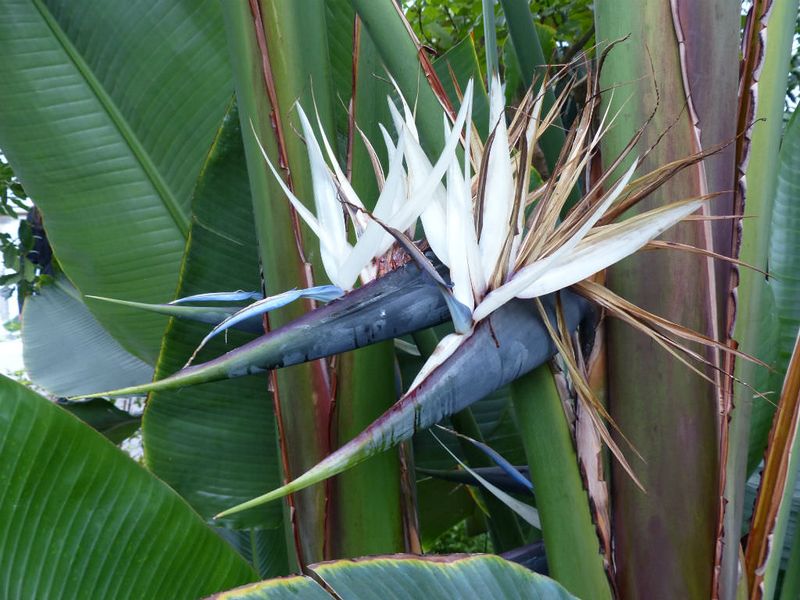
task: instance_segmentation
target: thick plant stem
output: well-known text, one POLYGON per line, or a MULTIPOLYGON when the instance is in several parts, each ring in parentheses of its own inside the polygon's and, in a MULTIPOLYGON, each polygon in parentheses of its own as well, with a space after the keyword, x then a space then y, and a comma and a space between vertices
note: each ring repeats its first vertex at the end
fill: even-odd
MULTIPOLYGON (((400 485, 400 467, 397 449, 391 449, 339 475, 333 482, 330 515, 329 558, 346 558, 378 554, 388 554, 405 551, 402 521, 400 485)), ((390 406, 395 395, 393 368, 394 355, 392 342, 388 341, 367 348, 363 348, 340 356, 341 363, 338 370, 339 382, 335 407, 334 424, 338 445, 342 445, 357 435, 385 411, 390 406)))
POLYGON ((512 384, 512 397, 537 499, 550 575, 577 597, 599 599, 612 597, 599 542, 590 512, 588 496, 580 474, 571 432, 550 367, 546 363, 512 384))
MULTIPOLYGON (((281 72, 273 72, 270 60, 282 52, 280 47, 267 48, 264 19, 258 2, 242 2, 223 2, 226 29, 231 55, 253 202, 262 268, 268 275, 266 285, 268 294, 309 285, 307 266, 302 259, 294 226, 295 221, 281 190, 265 163, 259 149, 259 140, 275 164, 286 164, 285 134, 294 135, 281 120, 281 115, 292 107, 280 105, 277 96, 269 90, 280 81, 281 72)), ((330 402, 324 363, 319 361, 279 371, 274 379, 277 411, 285 476, 290 479, 320 460, 329 450, 327 437, 328 425, 327 408, 330 402)), ((325 522, 325 486, 318 486, 293 496, 296 549, 301 565, 322 560, 325 522)), ((278 326, 301 315, 304 307, 295 304, 270 319, 271 327, 278 326)), ((307 166, 292 166, 293 184, 301 183, 307 166)), ((287 83, 280 86, 286 98, 294 93, 287 83)), ((292 45, 284 43, 283 50, 287 51, 292 45)), ((280 59, 278 64, 289 69, 280 59)))
MULTIPOLYGON (((617 587, 622 598, 709 598, 712 594, 716 534, 720 507, 719 472, 719 395, 712 385, 661 350, 651 339, 612 319, 607 329, 609 410, 620 430, 644 459, 634 467, 645 494, 615 461, 612 465, 612 513, 617 587)), ((595 3, 596 38, 600 47, 629 36, 609 53, 600 74, 602 89, 616 88, 605 104, 616 117, 615 126, 603 137, 602 162, 608 166, 639 128, 650 121, 635 153, 643 153, 659 141, 642 160, 641 173, 689 155, 694 149, 733 139, 737 67, 720 48, 733 43, 738 29, 738 5, 715 0, 701 3, 653 0, 615 0, 595 3)), ((608 270, 608 287, 644 309, 713 337, 719 333, 724 294, 718 291, 718 262, 686 253, 644 253, 624 260, 608 270)), ((733 156, 682 172, 636 207, 637 212, 683 198, 732 188, 733 156)), ((665 238, 713 250, 716 223, 730 231, 730 225, 721 221, 696 221, 677 225, 665 238)), ((722 203, 713 209, 731 210, 722 203)))
POLYGON ((412 33, 394 0, 351 0, 358 15, 374 43, 382 60, 406 98, 413 99, 417 107, 416 121, 421 143, 428 152, 434 155, 440 151, 444 141, 442 122, 443 109, 426 76, 433 71, 425 55, 420 53, 412 33), (418 55, 419 59, 411 60, 418 55))

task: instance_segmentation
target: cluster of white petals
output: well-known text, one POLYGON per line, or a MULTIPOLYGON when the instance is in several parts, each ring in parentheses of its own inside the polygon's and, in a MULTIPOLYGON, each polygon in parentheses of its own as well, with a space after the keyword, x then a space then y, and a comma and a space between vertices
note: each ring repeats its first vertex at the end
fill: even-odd
MULTIPOLYGON (((386 253, 396 241, 383 225, 402 231, 413 232, 419 219, 432 252, 449 268, 453 297, 471 313, 473 326, 513 298, 534 298, 571 286, 628 256, 700 207, 702 200, 684 202, 654 210, 616 224, 597 225, 611 206, 623 195, 636 169, 637 159, 604 192, 595 194, 579 215, 564 226, 539 207, 538 214, 528 196, 529 157, 524 162, 510 140, 501 82, 495 78, 490 86, 489 137, 485 145, 472 142, 473 82, 465 87, 460 109, 454 119, 444 118, 444 147, 434 163, 422 149, 412 110, 400 93, 401 109, 388 99, 396 135, 395 139, 381 126, 389 158, 388 171, 373 211, 369 214, 344 174, 327 139, 321 134, 322 149, 306 113, 298 106, 298 113, 307 145, 313 183, 315 215, 295 197, 270 162, 270 167, 299 215, 319 238, 323 264, 330 280, 345 291, 352 288, 359 277, 370 279, 375 272, 374 261, 386 253), (349 244, 346 218, 348 213, 357 238, 355 245, 349 244), (484 172, 472 174, 473 168, 483 165, 484 172), (514 196, 524 187, 522 201, 514 196), (556 246, 547 242, 558 239, 556 246)), ((608 126, 605 114, 593 135, 591 114, 578 119, 574 145, 564 154, 563 165, 549 191, 556 213, 575 185, 608 126)), ((523 135, 528 148, 534 147, 547 120, 542 114, 542 95, 531 101, 523 135)), ((443 349, 458 346, 453 338, 442 345, 443 349)))

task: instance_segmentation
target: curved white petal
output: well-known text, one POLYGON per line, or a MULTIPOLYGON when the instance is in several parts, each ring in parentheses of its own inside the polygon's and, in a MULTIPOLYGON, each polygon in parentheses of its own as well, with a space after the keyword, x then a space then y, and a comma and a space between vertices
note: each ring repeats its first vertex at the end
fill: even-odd
MULTIPOLYGON (((434 253, 445 265, 450 266, 447 238, 446 194, 443 186, 437 182, 432 191, 427 194, 428 198, 425 207, 420 216, 427 241, 434 253)), ((412 194, 426 193, 422 186, 433 168, 423 149, 413 137, 409 135, 408 142, 406 146, 406 162, 408 166, 408 184, 412 194)), ((406 132, 410 134, 407 128, 406 132)))
MULTIPOLYGON (((409 192, 407 200, 387 218, 382 218, 376 207, 375 215, 389 225, 401 231, 405 231, 415 223, 427 206, 431 194, 442 178, 455 156, 455 149, 460 140, 460 134, 467 117, 471 112, 472 81, 466 87, 464 96, 465 100, 459 111, 453 131, 446 140, 444 149, 430 171, 416 189, 409 192)), ((371 260, 386 251, 394 240, 376 223, 370 223, 343 266, 341 276, 344 281, 352 277, 354 282, 360 270, 371 260)), ((398 149, 409 134, 408 129, 404 127, 398 149)), ((392 187, 389 181, 392 177, 391 168, 383 192, 392 187)))
POLYGON ((299 115, 308 150, 315 204, 320 230, 325 232, 329 238, 332 246, 321 245, 321 256, 323 265, 330 280, 338 286, 343 288, 339 273, 340 267, 352 249, 347 239, 343 208, 338 199, 337 187, 328 169, 310 123, 301 106, 297 105, 299 115))
MULTIPOLYGON (((327 253, 332 254, 335 252, 335 243, 327 232, 321 226, 317 219, 293 193, 284 181, 270 160, 257 135, 253 129, 256 140, 263 157, 268 166, 290 202, 298 214, 318 238, 320 241, 321 250, 324 248, 327 253)), ((350 286, 345 287, 337 284, 345 289, 349 289, 350 286)))
POLYGON ((471 211, 465 209, 464 195, 471 202, 468 191, 464 189, 464 181, 457 162, 453 160, 447 174, 447 234, 448 254, 450 258, 450 277, 453 284, 453 296, 460 302, 472 310, 474 306, 474 297, 469 265, 470 255, 478 256, 471 211), (469 248, 470 242, 475 243, 474 253, 470 252, 469 248), (473 232, 470 240, 468 228, 473 232))
POLYGON ((407 393, 414 389, 421 383, 439 366, 454 353, 457 348, 468 338, 468 334, 463 335, 457 334, 449 334, 440 341, 411 384, 407 393))
POLYGON ((481 250, 484 276, 488 282, 496 268, 509 231, 509 227, 513 205, 513 172, 508 143, 508 134, 504 110, 505 105, 499 78, 495 77, 491 88, 489 128, 494 134, 491 144, 487 144, 485 152, 489 152, 482 219, 482 228, 479 241, 481 250))
POLYGON ((534 263, 522 269, 504 285, 489 294, 473 313, 475 321, 481 320, 513 297, 534 298, 568 287, 616 263, 634 253, 650 241, 701 207, 705 201, 696 200, 655 209, 629 219, 621 223, 603 227, 581 241, 570 253, 560 256, 554 261, 548 261, 551 257, 534 263), (544 261, 548 262, 542 269, 544 261))
POLYGON ((325 134, 321 120, 318 111, 316 114, 316 120, 318 124, 320 135, 326 154, 335 174, 337 183, 341 189, 341 191, 347 201, 357 207, 363 209, 364 205, 339 165, 337 158, 325 134))

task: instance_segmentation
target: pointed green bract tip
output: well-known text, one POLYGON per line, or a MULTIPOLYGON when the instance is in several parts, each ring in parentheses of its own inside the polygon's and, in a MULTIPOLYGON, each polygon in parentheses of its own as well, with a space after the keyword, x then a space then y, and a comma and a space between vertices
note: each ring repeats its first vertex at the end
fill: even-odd
POLYGON ((119 396, 145 395, 154 389, 157 382, 113 390, 112 390, 72 396, 68 397, 67 400, 74 401, 83 400, 96 397, 119 396))
POLYGON ((361 462, 367 457, 358 452, 360 446, 355 443, 356 451, 349 449, 347 444, 294 480, 274 490, 228 509, 217 514, 213 518, 218 519, 277 500, 334 476, 361 462))

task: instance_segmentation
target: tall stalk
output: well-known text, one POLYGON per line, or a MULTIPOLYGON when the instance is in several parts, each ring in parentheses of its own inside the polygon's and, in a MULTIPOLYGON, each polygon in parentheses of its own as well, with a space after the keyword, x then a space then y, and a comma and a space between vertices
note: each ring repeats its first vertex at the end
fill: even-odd
MULTIPOLYGON (((612 500, 618 585, 621 597, 698 598, 710 596, 718 500, 716 480, 718 471, 717 442, 719 400, 713 386, 655 347, 651 340, 613 321, 608 324, 609 408, 621 431, 642 455, 643 461, 634 460, 633 467, 647 491, 642 493, 619 466, 614 463, 612 500)), ((601 77, 603 89, 616 88, 611 105, 612 114, 620 114, 603 147, 604 161, 610 161, 657 107, 656 113, 638 149, 642 153, 664 132, 664 138, 645 159, 643 170, 684 156, 718 140, 707 139, 721 128, 703 127, 705 120, 730 119, 730 113, 717 115, 719 106, 735 106, 736 66, 727 58, 713 52, 711 65, 701 73, 696 39, 712 30, 716 39, 737 28, 738 12, 720 2, 692 3, 622 0, 595 4, 597 39, 601 45, 629 35, 630 39, 611 52, 601 77), (678 40, 694 44, 681 54, 678 40), (702 95, 705 105, 693 104, 690 98, 702 95), (705 22, 706 29, 694 31, 705 22)), ((612 289, 646 309, 710 335, 717 335, 722 320, 717 311, 720 295, 715 289, 720 279, 709 259, 683 254, 646 253, 624 261, 609 271, 608 282, 612 289)), ((732 162, 693 169, 671 180, 663 189, 646 200, 641 209, 714 190, 714 168, 733 174, 732 162)), ((713 232, 707 223, 696 221, 676 227, 669 239, 713 249, 713 232)))

